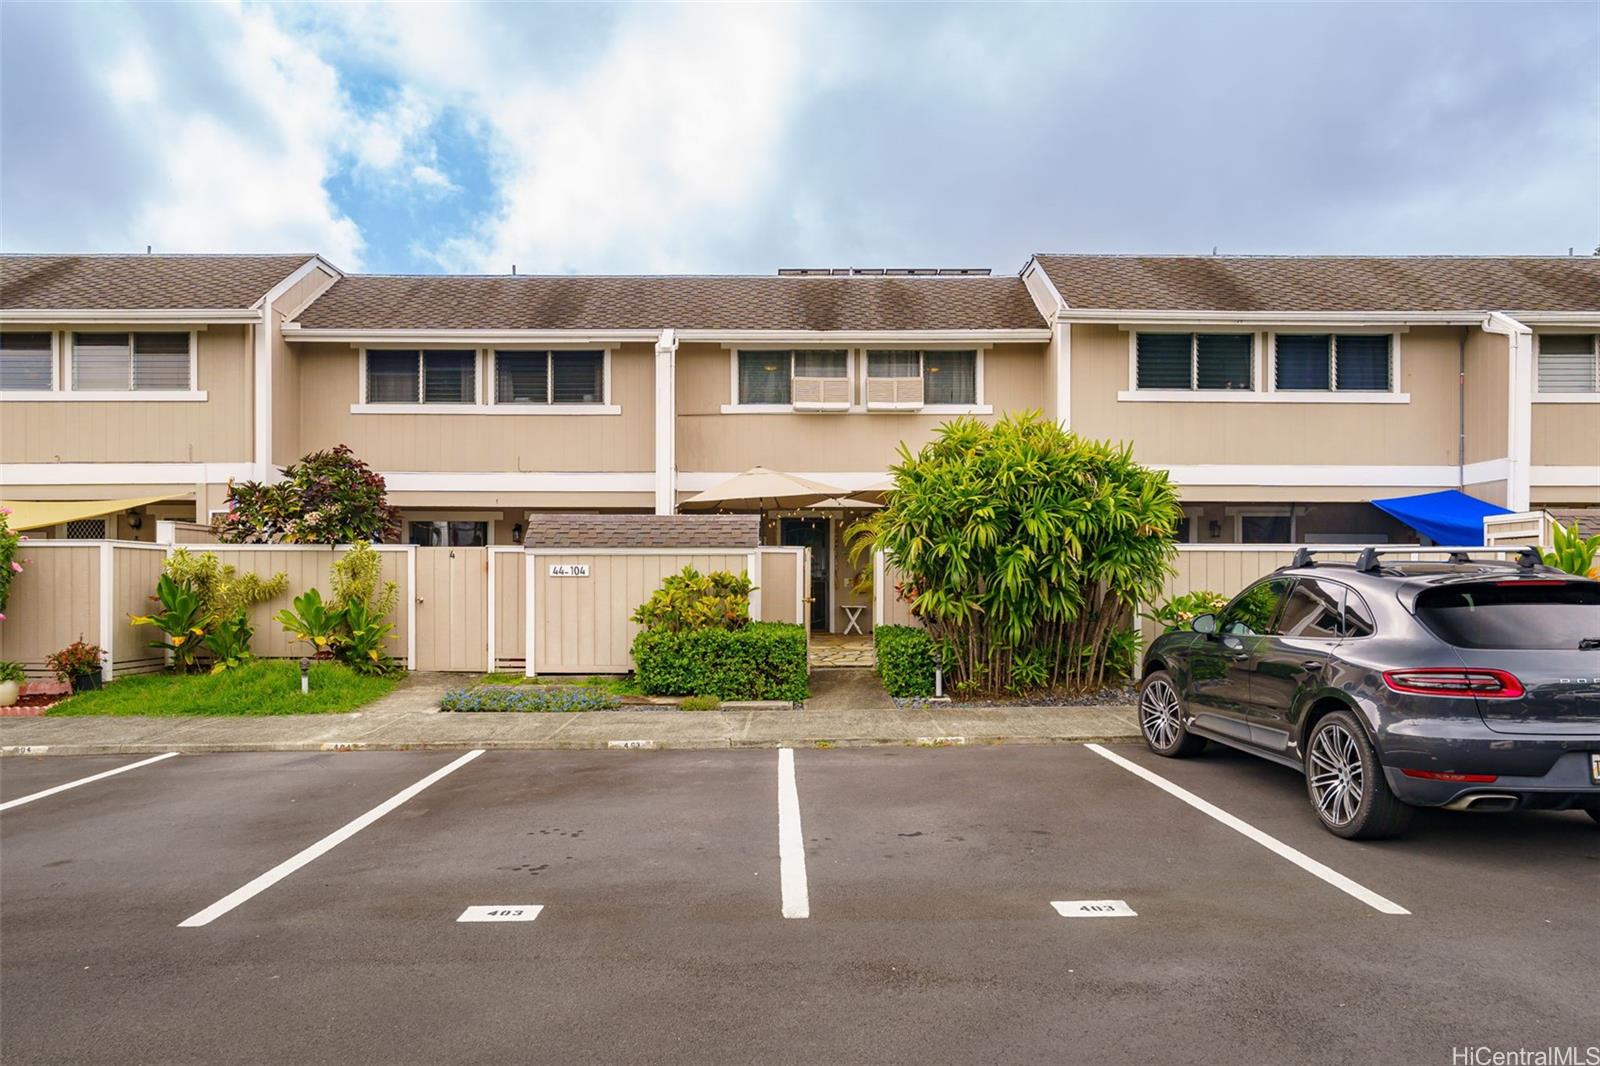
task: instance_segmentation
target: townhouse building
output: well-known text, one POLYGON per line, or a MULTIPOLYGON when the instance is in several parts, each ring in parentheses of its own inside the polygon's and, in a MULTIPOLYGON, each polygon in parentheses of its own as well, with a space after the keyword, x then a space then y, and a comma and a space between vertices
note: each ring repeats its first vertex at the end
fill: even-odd
MULTIPOLYGON (((557 510, 672 513, 684 499, 757 465, 797 474, 853 494, 882 490, 899 447, 918 448, 945 419, 1036 409, 1083 436, 1128 441, 1141 461, 1169 469, 1186 505, 1181 538, 1192 543, 1413 541, 1416 534, 1368 501, 1452 487, 1509 509, 1600 504, 1600 259, 1569 257, 1185 257, 1036 255, 1014 276, 977 271, 782 271, 772 276, 383 276, 348 274, 313 254, 281 256, 0 256, 0 499, 62 502, 54 535, 151 539, 158 517, 205 521, 223 505, 230 479, 269 479, 303 453, 344 443, 383 474, 415 544, 517 544, 530 512, 557 510)), ((837 629, 855 577, 840 535, 857 510, 767 511, 764 538, 813 546, 819 627, 837 629)))

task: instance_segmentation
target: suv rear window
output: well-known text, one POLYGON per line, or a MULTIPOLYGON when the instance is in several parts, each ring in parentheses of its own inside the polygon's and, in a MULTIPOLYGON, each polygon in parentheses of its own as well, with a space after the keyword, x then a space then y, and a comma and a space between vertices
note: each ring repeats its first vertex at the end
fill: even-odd
POLYGON ((1543 582, 1515 580, 1454 585, 1426 590, 1416 598, 1416 615, 1433 633, 1452 645, 1473 648, 1553 650, 1576 650, 1585 638, 1600 638, 1600 582, 1543 582))

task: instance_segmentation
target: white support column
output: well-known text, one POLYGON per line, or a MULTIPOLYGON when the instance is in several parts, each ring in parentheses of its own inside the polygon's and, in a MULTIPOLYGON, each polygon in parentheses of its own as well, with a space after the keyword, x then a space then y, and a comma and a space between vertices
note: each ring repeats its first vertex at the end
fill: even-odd
POLYGON ((747 572, 753 586, 749 599, 749 608, 752 621, 764 621, 761 582, 760 555, 759 550, 751 550, 747 556, 747 572))
POLYGON ((416 671, 417 611, 417 567, 416 546, 408 546, 406 555, 407 563, 407 582, 408 586, 407 619, 408 626, 407 639, 407 671, 416 671))
POLYGON ((113 614, 114 592, 114 546, 106 541, 99 544, 99 644, 102 650, 101 676, 104 683, 114 680, 114 653, 115 635, 113 614))
POLYGON ((655 486, 655 514, 670 515, 676 513, 676 447, 675 358, 678 344, 674 329, 668 328, 662 331, 655 348, 655 486))
POLYGON ((1527 511, 1530 506, 1531 487, 1532 433, 1531 423, 1534 370, 1532 332, 1529 327, 1502 312, 1490 312, 1482 327, 1488 332, 1506 335, 1508 339, 1508 434, 1507 447, 1508 469, 1506 481, 1506 507, 1515 512, 1527 511))
POLYGON ((537 676, 536 659, 538 619, 536 595, 536 580, 537 556, 529 550, 525 555, 524 611, 525 609, 524 632, 525 676, 531 678, 537 676))
POLYGON ((1058 425, 1063 429, 1071 429, 1072 330, 1072 323, 1057 319, 1054 323, 1055 381, 1054 400, 1058 425))

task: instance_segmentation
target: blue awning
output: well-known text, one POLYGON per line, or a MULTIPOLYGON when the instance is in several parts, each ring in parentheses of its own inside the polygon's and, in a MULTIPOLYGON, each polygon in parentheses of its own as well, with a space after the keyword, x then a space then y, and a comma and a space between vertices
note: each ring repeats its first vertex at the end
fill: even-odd
POLYGON ((1456 490, 1445 490, 1437 492, 1371 501, 1374 506, 1410 526, 1437 544, 1449 546, 1477 546, 1483 544, 1483 519, 1488 516, 1512 513, 1508 509, 1491 504, 1456 490))

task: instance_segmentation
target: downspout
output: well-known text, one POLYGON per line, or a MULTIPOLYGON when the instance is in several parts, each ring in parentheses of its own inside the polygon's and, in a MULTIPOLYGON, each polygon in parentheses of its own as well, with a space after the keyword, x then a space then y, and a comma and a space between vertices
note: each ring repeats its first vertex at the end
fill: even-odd
POLYGON ((662 329, 655 347, 655 452, 654 491, 655 513, 659 515, 676 514, 676 453, 675 357, 679 342, 673 328, 662 329))

